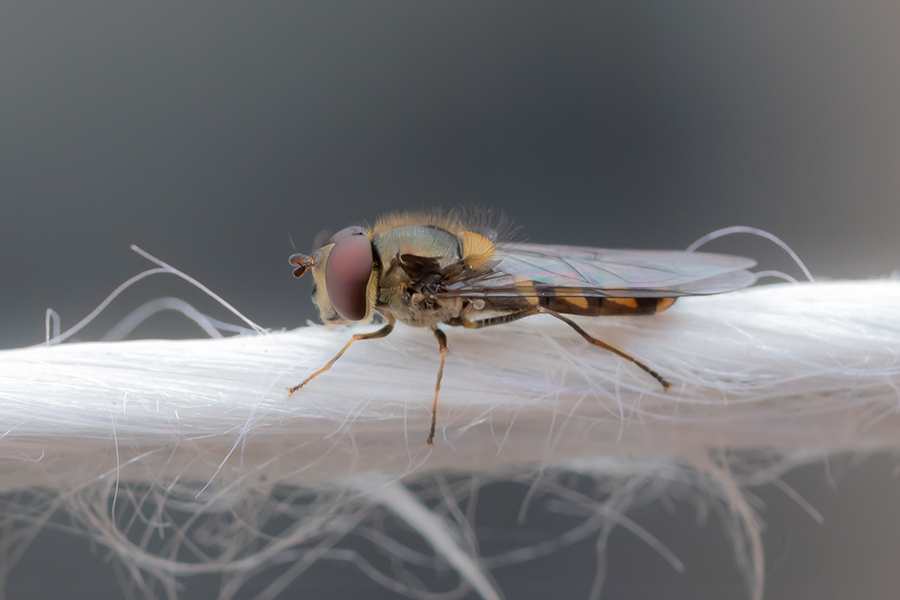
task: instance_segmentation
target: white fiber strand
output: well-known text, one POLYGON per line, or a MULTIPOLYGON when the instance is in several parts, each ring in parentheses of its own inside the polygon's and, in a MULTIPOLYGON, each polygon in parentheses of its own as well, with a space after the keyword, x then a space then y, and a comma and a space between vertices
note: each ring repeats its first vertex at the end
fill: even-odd
POLYGON ((129 247, 135 252, 154 263, 159 265, 167 272, 175 275, 190 283, 214 299, 223 306, 246 323, 255 331, 260 334, 265 333, 264 329, 250 320, 225 300, 196 279, 188 275, 155 257, 135 245, 129 247))
POLYGON ((223 337, 210 319, 184 300, 171 297, 163 297, 148 302, 134 310, 121 321, 103 337, 103 341, 117 341, 125 339, 135 328, 150 317, 160 312, 168 310, 178 312, 194 322, 211 338, 219 338, 223 337))
POLYGON ((413 494, 398 482, 394 482, 373 476, 351 478, 346 482, 364 493, 373 501, 381 504, 392 510, 397 516, 405 521, 423 536, 435 550, 453 566, 465 580, 469 582, 483 600, 500 600, 500 596, 486 575, 473 559, 465 553, 457 543, 452 532, 444 521, 437 515, 430 513, 413 494))
MULTIPOLYGON (((773 234, 764 230, 758 228, 745 226, 729 226, 709 233, 700 238, 687 247, 686 251, 691 252, 695 251, 710 241, 723 237, 732 235, 738 233, 746 233, 766 239, 774 243, 787 253, 791 258, 801 269, 810 283, 815 281, 811 273, 797 254, 782 240, 773 234)), ((777 272, 765 271, 756 274, 759 277, 771 275, 777 272)))

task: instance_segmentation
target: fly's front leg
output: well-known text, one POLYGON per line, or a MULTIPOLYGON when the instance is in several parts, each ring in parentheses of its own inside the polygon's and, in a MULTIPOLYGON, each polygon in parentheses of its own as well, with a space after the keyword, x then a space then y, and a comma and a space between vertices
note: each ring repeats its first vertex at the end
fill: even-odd
POLYGON ((296 392, 307 384, 313 379, 319 375, 329 370, 333 365, 355 341, 362 340, 376 339, 386 337, 393 329, 395 322, 394 317, 389 313, 383 314, 387 320, 387 324, 377 331, 365 334, 354 334, 342 349, 327 363, 320 369, 312 374, 299 384, 293 387, 287 388, 289 396, 296 392))
POLYGON ((585 331, 572 320, 550 309, 538 306, 536 312, 550 315, 566 323, 587 341, 593 345, 607 350, 626 360, 630 361, 653 377, 663 386, 664 390, 668 390, 672 385, 655 371, 641 361, 615 346, 593 337, 585 331))
POLYGON ((434 334, 439 343, 441 356, 440 365, 436 380, 434 397, 432 411, 430 432, 426 442, 428 446, 434 447, 433 441, 436 429, 436 412, 439 392, 441 387, 441 383, 445 362, 446 356, 448 352, 447 338, 444 332, 439 329, 434 329, 434 334))

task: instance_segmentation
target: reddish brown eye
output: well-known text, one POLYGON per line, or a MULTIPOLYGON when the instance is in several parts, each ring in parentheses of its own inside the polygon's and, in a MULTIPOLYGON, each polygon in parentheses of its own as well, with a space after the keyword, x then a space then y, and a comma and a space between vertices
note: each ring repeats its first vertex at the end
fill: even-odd
POLYGON ((336 241, 328 256, 325 271, 325 278, 327 293, 336 312, 343 318, 350 321, 358 321, 364 319, 368 311, 367 300, 367 285, 372 272, 374 259, 371 242, 367 236, 357 232, 348 232, 352 227, 335 234, 336 241))

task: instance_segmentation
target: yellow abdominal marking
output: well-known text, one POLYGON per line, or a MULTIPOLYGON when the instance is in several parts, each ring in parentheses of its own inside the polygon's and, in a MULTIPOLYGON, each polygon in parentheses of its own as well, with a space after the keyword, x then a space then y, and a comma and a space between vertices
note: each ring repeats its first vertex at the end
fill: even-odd
POLYGON ((657 301, 657 312, 661 312, 661 311, 665 310, 673 305, 676 299, 676 298, 673 297, 669 298, 659 298, 657 301))
POLYGON ((535 293, 534 283, 529 280, 517 278, 514 284, 515 288, 519 288, 523 296, 531 305, 536 306, 540 304, 540 300, 535 293))
POLYGON ((638 304, 636 299, 632 298, 607 298, 606 301, 622 306, 630 308, 638 308, 638 304))
POLYGON ((587 309, 589 305, 587 297, 565 297, 564 300, 569 304, 578 308, 587 309))

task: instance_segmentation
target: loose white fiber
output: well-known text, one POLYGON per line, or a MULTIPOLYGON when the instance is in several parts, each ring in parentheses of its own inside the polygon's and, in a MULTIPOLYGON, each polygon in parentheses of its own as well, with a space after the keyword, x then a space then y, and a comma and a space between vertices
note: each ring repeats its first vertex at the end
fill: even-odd
POLYGON ((55 509, 66 508, 74 524, 114 551, 132 583, 176 597, 178 577, 201 573, 224 573, 222 597, 230 597, 252 574, 281 565, 280 575, 263 597, 272 597, 318 558, 348 560, 385 585, 414 597, 457 598, 474 589, 483 599, 501 597, 488 574, 489 568, 538 556, 572 541, 558 540, 504 556, 481 556, 458 502, 473 495, 478 482, 544 472, 534 493, 551 493, 581 508, 586 524, 570 540, 599 531, 603 542, 611 525, 622 524, 653 545, 655 540, 621 514, 632 504, 689 488, 723 507, 753 599, 761 598, 763 578, 759 523, 741 488, 779 477, 790 466, 836 453, 896 450, 900 447, 900 281, 767 285, 718 296, 680 299, 669 311, 652 317, 579 319, 588 332, 635 355, 674 384, 668 392, 640 369, 588 344, 564 324, 545 316, 476 331, 446 328, 450 350, 443 378, 434 449, 425 446, 439 352, 431 332, 400 326, 386 339, 357 342, 332 369, 289 398, 285 390, 324 364, 356 332, 373 330, 377 325, 331 328, 311 326, 289 331, 204 340, 73 343, 0 351, 0 491, 23 500, 6 504, 4 526, 21 534, 1 538, 11 565, 34 528, 55 509), (460 576, 458 587, 438 592, 386 574, 339 544, 352 531, 372 537, 386 552, 418 566, 447 565, 460 576), (433 548, 437 558, 396 547, 365 522, 376 505, 395 512, 433 548), (596 495, 578 495, 560 484, 559 473, 596 475, 596 495), (294 524, 273 538, 259 531, 271 519, 287 516, 294 524), (437 501, 442 510, 428 512, 429 501, 437 501))

